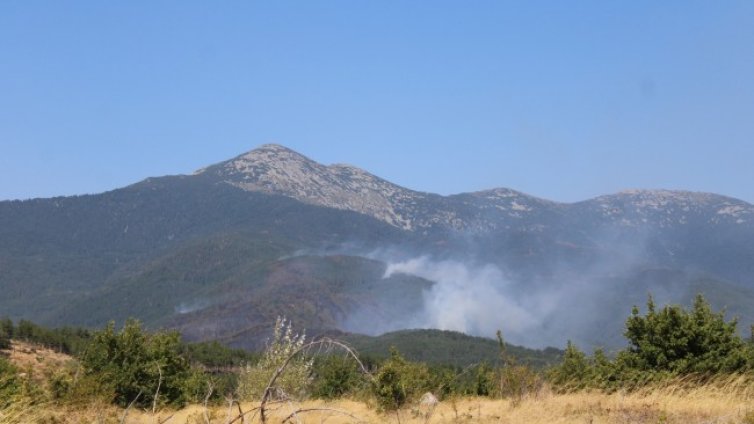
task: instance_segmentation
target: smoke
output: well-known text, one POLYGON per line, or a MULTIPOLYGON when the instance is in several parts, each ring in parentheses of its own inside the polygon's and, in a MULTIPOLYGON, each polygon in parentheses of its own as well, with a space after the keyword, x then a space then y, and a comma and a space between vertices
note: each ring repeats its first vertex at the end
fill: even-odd
POLYGON ((652 245, 650 234, 633 229, 630 233, 607 230, 590 232, 581 242, 525 259, 531 262, 521 265, 521 256, 506 255, 506 250, 485 248, 473 240, 438 256, 415 249, 388 246, 370 250, 350 245, 338 251, 380 261, 386 265, 382 278, 384 297, 375 298, 372 305, 361 305, 347 314, 339 323, 342 330, 374 335, 401 329, 420 328, 451 330, 493 339, 497 330, 501 330, 507 341, 532 348, 563 347, 569 339, 585 349, 596 347, 617 348, 624 346, 623 328, 632 306, 644 304, 648 294, 652 293, 658 305, 679 301, 688 286, 688 275, 663 267, 664 259, 657 260, 657 248, 652 245), (408 290, 395 290, 396 278, 402 275, 416 276, 432 283, 418 292, 416 302, 406 301, 408 290), (479 252, 499 252, 499 254, 481 256, 479 252))
POLYGON ((646 298, 647 290, 632 283, 631 276, 647 262, 645 244, 640 240, 633 243, 611 243, 612 236, 603 236, 600 240, 608 245, 620 247, 586 265, 578 265, 565 261, 559 263, 551 259, 542 267, 549 270, 547 275, 523 276, 519 273, 510 272, 501 265, 474 262, 470 260, 446 259, 440 260, 424 255, 406 259, 382 258, 386 265, 385 278, 399 274, 415 275, 435 283, 423 293, 423 307, 416 310, 410 319, 403 318, 403 327, 400 322, 391 323, 389 327, 404 328, 409 321, 413 327, 452 330, 483 337, 494 337, 497 330, 501 330, 508 341, 531 347, 564 346, 569 339, 584 347, 622 345, 622 326, 633 304, 642 304, 646 298))
POLYGON ((194 312, 206 308, 211 304, 208 300, 203 300, 199 299, 188 302, 182 302, 175 306, 174 309, 175 313, 180 314, 186 314, 194 312))
POLYGON ((487 265, 474 269, 459 262, 449 261, 434 262, 425 256, 401 262, 388 264, 384 277, 399 273, 415 275, 435 282, 431 289, 425 293, 425 309, 421 312, 420 321, 424 327, 458 331, 471 334, 493 334, 504 323, 508 331, 518 334, 524 333, 534 328, 538 323, 538 319, 521 299, 512 295, 512 283, 506 279, 500 269, 492 265, 487 265))
POLYGON ((506 338, 514 343, 540 347, 548 345, 559 345, 563 340, 546 327, 548 323, 563 305, 568 297, 561 287, 549 286, 545 289, 536 289, 533 284, 527 287, 511 279, 497 266, 490 264, 476 266, 451 260, 435 261, 425 256, 400 262, 388 263, 385 278, 397 273, 414 275, 433 281, 434 285, 424 293, 424 308, 416 313, 415 321, 419 327, 458 331, 478 336, 493 337, 497 330, 502 330, 506 338))

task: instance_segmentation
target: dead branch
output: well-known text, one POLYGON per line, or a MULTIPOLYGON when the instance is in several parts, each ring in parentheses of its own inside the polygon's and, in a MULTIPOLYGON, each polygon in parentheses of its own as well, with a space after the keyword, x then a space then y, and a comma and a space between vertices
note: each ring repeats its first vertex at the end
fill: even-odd
POLYGON ((159 363, 156 363, 159 375, 157 388, 154 396, 153 401, 152 414, 154 415, 155 414, 160 390, 163 377, 161 369, 159 363))
POLYGON ((322 408, 301 408, 293 412, 281 421, 283 424, 287 422, 299 414, 302 413, 321 411, 331 412, 347 416, 355 420, 360 423, 364 423, 361 419, 347 411, 333 408, 320 407, 322 408))
POLYGON ((173 413, 163 420, 160 420, 159 417, 157 421, 158 423, 159 424, 163 424, 172 419, 175 414, 176 413, 173 413))
POLYGON ((294 407, 293 403, 289 400, 287 402, 289 406, 292 411, 292 413, 291 415, 296 418, 296 420, 297 424, 301 424, 301 422, 299 418, 298 419, 297 411, 294 407))
POLYGON ((210 421, 208 411, 208 406, 207 408, 208 401, 212 394, 214 388, 212 382, 208 381, 207 383, 208 387, 208 391, 203 403, 203 414, 205 421, 206 424, 210 424, 210 421))
POLYGON ((226 423, 224 424, 229 424, 231 419, 232 406, 234 401, 235 400, 231 397, 230 396, 226 397, 226 399, 229 402, 228 409, 226 416, 226 423))
POLYGON ((129 404, 125 410, 123 415, 120 421, 120 424, 124 424, 126 422, 126 418, 128 413, 131 408, 142 394, 142 393, 141 389, 138 394, 135 397, 129 404))
MULTIPOLYGON (((253 412, 252 419, 256 416, 256 413, 260 411, 261 407, 255 407, 237 416, 232 420, 229 421, 225 424, 232 424, 241 419, 245 419, 245 416, 253 412)), ((283 403, 283 401, 275 401, 271 402, 268 402, 268 404, 274 404, 283 403)))
MULTIPOLYGON (((244 417, 245 415, 245 414, 242 409, 241 404, 240 402, 237 402, 237 406, 239 414, 239 417, 244 417)), ((242 421, 242 423, 245 423, 245 417, 242 421)))

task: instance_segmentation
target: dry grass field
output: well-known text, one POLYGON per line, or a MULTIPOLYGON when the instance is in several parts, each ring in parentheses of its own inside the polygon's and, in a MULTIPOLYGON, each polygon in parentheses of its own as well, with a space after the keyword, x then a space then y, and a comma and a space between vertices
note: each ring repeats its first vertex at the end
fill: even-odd
MULTIPOLYGON (((375 423, 526 423, 530 424, 583 423, 754 423, 754 386, 742 379, 731 379, 710 386, 691 388, 678 384, 632 394, 575 393, 571 394, 556 394, 546 391, 517 402, 479 398, 450 399, 439 403, 432 412, 425 407, 406 408, 398 413, 380 413, 365 403, 347 400, 331 402, 316 401, 272 405, 267 422, 280 423, 289 418, 287 422, 316 424, 375 423), (298 409, 312 410, 292 415, 298 409)), ((0 423, 109 423, 156 424, 160 423, 189 424, 209 423, 216 424, 227 424, 238 416, 238 408, 192 406, 176 411, 163 410, 153 414, 149 411, 129 410, 124 419, 124 410, 104 405, 91 405, 75 410, 70 410, 41 406, 18 407, 0 414, 0 423)), ((246 417, 245 423, 259 423, 259 416, 250 412, 246 417)), ((244 403, 242 410, 251 411, 254 405, 244 403)))
MULTIPOLYGON (((403 409, 398 413, 381 413, 367 403, 351 400, 294 402, 270 405, 268 423, 281 423, 286 420, 291 423, 323 424, 368 423, 435 424, 452 423, 524 423, 528 424, 575 423, 680 423, 684 424, 707 423, 754 423, 754 378, 750 376, 734 376, 720 379, 703 385, 681 380, 631 393, 580 392, 567 394, 557 394, 546 388, 537 393, 516 401, 484 398, 453 398, 442 401, 432 411, 425 406, 414 405, 403 409), (298 410, 309 410, 294 414, 298 410)), ((89 423, 174 424, 199 424, 260 423, 253 404, 247 403, 241 406, 242 411, 248 412, 244 420, 238 419, 239 407, 192 405, 180 410, 159 410, 154 413, 133 408, 127 411, 106 403, 81 405, 77 407, 48 405, 27 405, 19 404, 0 412, 0 424, 44 423, 55 424, 89 423)), ((53 368, 65 366, 71 359, 54 351, 22 343, 14 343, 8 355, 19 368, 31 373, 32 379, 40 379, 53 368)))

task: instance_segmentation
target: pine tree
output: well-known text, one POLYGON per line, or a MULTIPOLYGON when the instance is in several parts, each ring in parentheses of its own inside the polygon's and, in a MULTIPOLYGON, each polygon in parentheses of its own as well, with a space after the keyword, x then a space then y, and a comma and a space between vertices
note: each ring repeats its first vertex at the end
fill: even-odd
POLYGON ((638 308, 634 307, 631 317, 627 320, 625 335, 630 345, 625 357, 631 367, 644 370, 665 371, 673 373, 714 373, 722 371, 732 371, 742 368, 745 364, 745 353, 743 347, 743 342, 736 332, 737 320, 725 321, 724 312, 714 313, 709 304, 702 295, 697 295, 691 310, 687 311, 679 305, 666 306, 657 312, 651 296, 647 304, 647 312, 644 317, 639 314, 638 308))

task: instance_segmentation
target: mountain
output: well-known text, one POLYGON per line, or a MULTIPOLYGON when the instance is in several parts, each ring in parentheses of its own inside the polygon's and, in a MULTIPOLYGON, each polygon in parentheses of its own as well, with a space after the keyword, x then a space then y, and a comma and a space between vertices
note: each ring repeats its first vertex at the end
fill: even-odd
POLYGON ((199 170, 194 175, 206 176, 216 182, 230 185, 246 191, 286 196, 308 204, 343 210, 347 210, 370 216, 402 230, 415 231, 436 228, 462 230, 494 228, 496 220, 485 220, 477 214, 492 207, 498 212, 496 218, 520 218, 530 212, 556 204, 507 189, 499 189, 476 193, 468 196, 454 196, 446 197, 435 194, 413 191, 391 183, 353 166, 341 164, 326 166, 317 163, 300 154, 279 145, 264 145, 259 148, 228 161, 199 170))
POLYGON ((72 324, 94 326, 135 315, 150 326, 178 328, 191 340, 219 339, 238 346, 260 347, 276 315, 286 315, 315 334, 341 330, 374 334, 414 327, 436 327, 493 337, 495 328, 502 328, 510 340, 533 345, 562 344, 568 338, 592 345, 619 346, 622 323, 633 304, 642 304, 650 291, 661 302, 686 302, 699 290, 747 324, 754 321, 754 205, 717 194, 662 190, 632 190, 575 203, 557 203, 505 188, 446 196, 409 190, 350 165, 322 165, 280 145, 265 145, 239 156, 185 175, 150 178, 127 187, 94 195, 0 202, 0 315, 31 319, 47 325, 72 324))

